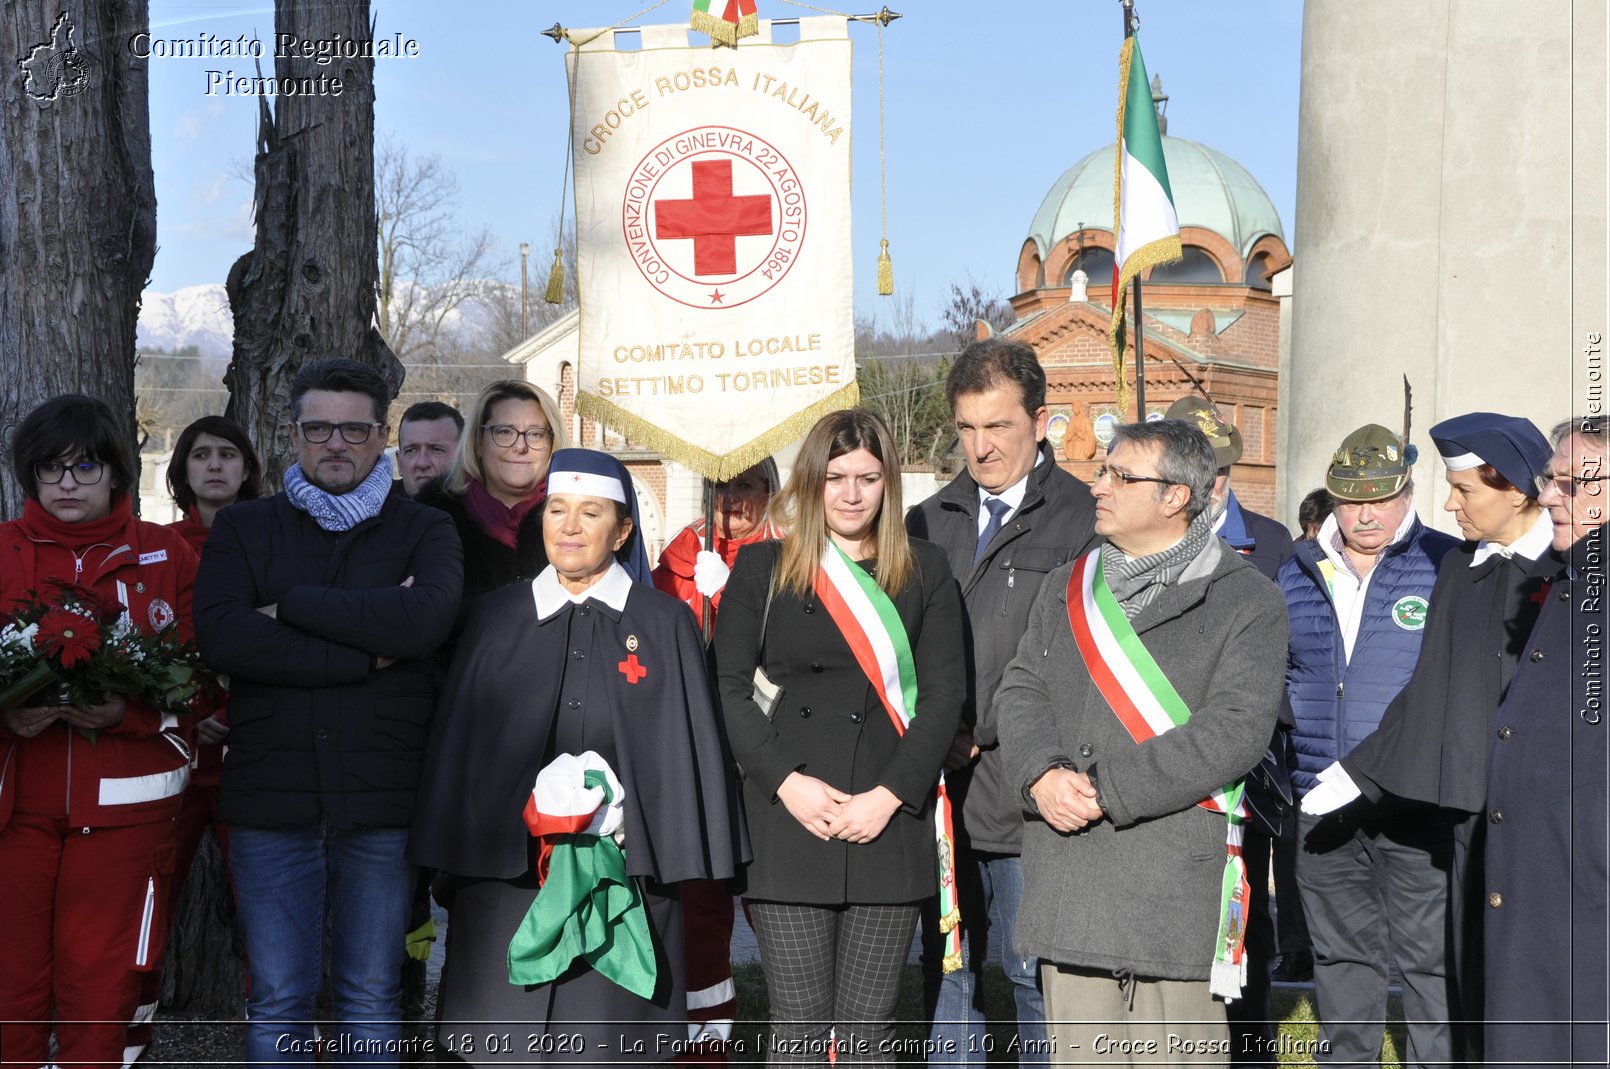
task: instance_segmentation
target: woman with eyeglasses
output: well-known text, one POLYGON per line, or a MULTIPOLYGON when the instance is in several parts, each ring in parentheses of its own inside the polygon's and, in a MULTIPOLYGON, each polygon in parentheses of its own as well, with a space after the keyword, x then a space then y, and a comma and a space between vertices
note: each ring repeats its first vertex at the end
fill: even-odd
POLYGON ((714 647, 722 706, 734 756, 743 771, 743 802, 755 856, 747 874, 746 900, 770 996, 773 1036, 770 1063, 827 1064, 830 1045, 837 1045, 839 1063, 892 1062, 893 1011, 923 900, 946 887, 952 843, 935 833, 948 825, 938 779, 960 719, 965 687, 963 604, 945 554, 937 545, 908 537, 901 507, 899 458, 885 423, 866 409, 827 414, 808 433, 777 504, 784 538, 742 548, 724 593, 714 647), (757 699, 757 666, 780 691, 766 711, 757 699))
POLYGON ((546 392, 522 380, 500 380, 482 389, 469 411, 451 467, 441 481, 424 486, 415 500, 448 512, 457 527, 464 550, 464 583, 461 622, 474 598, 513 582, 529 582, 548 564, 542 541, 540 506, 545 497, 548 468, 554 451, 569 444, 557 405, 546 392))
MULTIPOLYGON (((1560 564, 1551 547, 1554 531, 1549 515, 1538 503, 1538 480, 1553 452, 1540 430, 1523 418, 1479 411, 1447 420, 1429 429, 1444 464, 1449 492, 1443 508, 1452 514, 1466 540, 1443 558, 1429 601, 1431 605, 1414 674, 1383 715, 1380 725, 1332 769, 1336 770, 1303 800, 1305 812, 1327 813, 1364 795, 1372 805, 1387 796, 1442 806, 1454 827, 1449 912, 1454 927, 1449 943, 1458 1001, 1449 1008, 1454 1021, 1478 1022, 1482 1012, 1482 911, 1486 909, 1481 862, 1488 759, 1497 713, 1541 607, 1540 590, 1560 564)), ((1477 1028, 1466 1029, 1466 1061, 1480 1062, 1477 1028)))
MULTIPOLYGON (((189 730, 138 699, 112 694, 85 709, 40 696, 0 712, 0 915, 8 919, 0 965, 0 1010, 5 1060, 30 1065, 122 1064, 136 1056, 125 1051, 126 1031, 140 1007, 142 978, 160 967, 168 926, 168 887, 174 871, 175 829, 189 775, 189 730), (54 1019, 58 1048, 52 1059, 49 1042, 54 1019)), ((134 518, 130 496, 138 478, 125 415, 121 420, 103 401, 66 394, 43 403, 19 424, 11 440, 13 476, 27 495, 21 518, 0 525, 0 613, 10 613, 18 601, 46 594, 49 580, 70 582, 124 606, 132 626, 151 634, 175 623, 188 636, 197 557, 177 531, 134 518)))

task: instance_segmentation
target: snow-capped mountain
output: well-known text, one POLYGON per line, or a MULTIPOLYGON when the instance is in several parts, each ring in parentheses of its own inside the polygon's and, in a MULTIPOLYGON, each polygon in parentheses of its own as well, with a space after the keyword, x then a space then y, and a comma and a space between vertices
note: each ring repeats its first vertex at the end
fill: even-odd
MULTIPOLYGON (((194 344, 201 356, 225 358, 231 356, 233 323, 225 288, 217 283, 184 288, 172 293, 144 292, 138 321, 137 344, 142 348, 172 351, 194 344)), ((480 280, 464 283, 474 294, 441 317, 443 332, 467 347, 484 342, 493 334, 497 319, 511 304, 518 308, 518 291, 498 281, 480 280)), ((393 305, 399 316, 408 295, 415 297, 416 314, 429 319, 432 290, 418 290, 399 294, 393 305)))
POLYGON ((203 357, 228 357, 231 353, 233 324, 225 288, 218 283, 184 288, 168 295, 147 290, 143 295, 137 330, 137 343, 139 347, 172 351, 194 344, 203 357))

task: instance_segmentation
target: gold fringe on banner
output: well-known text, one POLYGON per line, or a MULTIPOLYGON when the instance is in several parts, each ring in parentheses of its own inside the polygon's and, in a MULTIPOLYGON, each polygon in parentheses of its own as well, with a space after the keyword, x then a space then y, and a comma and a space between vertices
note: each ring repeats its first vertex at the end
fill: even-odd
POLYGON ((695 11, 691 13, 690 26, 693 30, 705 33, 711 37, 712 47, 723 46, 736 48, 738 39, 759 34, 759 22, 758 13, 751 13, 741 16, 739 21, 735 24, 707 12, 695 11))
POLYGON ((632 441, 713 481, 723 481, 734 477, 805 435, 820 418, 828 413, 857 406, 860 396, 858 383, 852 382, 751 440, 726 454, 716 454, 689 443, 646 419, 591 393, 579 393, 577 407, 582 416, 601 423, 632 441))
POLYGON ((546 303, 550 305, 559 305, 563 303, 564 289, 564 271, 562 247, 556 247, 554 260, 550 272, 544 297, 546 303))
POLYGON ((893 295, 894 290, 894 282, 892 270, 892 262, 888 249, 889 243, 886 238, 881 240, 881 249, 877 262, 877 293, 881 296, 893 295))

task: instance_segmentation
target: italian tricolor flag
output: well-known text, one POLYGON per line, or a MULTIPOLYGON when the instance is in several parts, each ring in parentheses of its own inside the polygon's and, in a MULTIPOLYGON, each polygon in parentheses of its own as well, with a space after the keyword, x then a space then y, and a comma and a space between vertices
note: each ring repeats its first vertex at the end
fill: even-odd
POLYGON ((755 0, 694 0, 690 24, 692 29, 709 34, 713 44, 734 47, 739 38, 759 34, 759 23, 755 0))
POLYGON ((1137 35, 1125 39, 1121 50, 1117 119, 1118 139, 1116 147, 1114 201, 1115 266, 1112 293, 1111 338, 1120 410, 1127 408, 1127 386, 1124 373, 1125 329, 1125 302, 1131 281, 1151 266, 1181 260, 1183 253, 1156 113, 1137 35))

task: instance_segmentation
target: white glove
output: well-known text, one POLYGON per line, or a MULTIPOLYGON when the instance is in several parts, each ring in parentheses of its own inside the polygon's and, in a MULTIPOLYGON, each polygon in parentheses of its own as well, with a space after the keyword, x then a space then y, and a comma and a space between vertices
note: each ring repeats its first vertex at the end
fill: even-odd
POLYGON ((1334 762, 1318 774, 1319 784, 1302 798, 1300 809, 1304 813, 1312 816, 1330 814, 1362 796, 1360 790, 1339 762, 1334 762))
POLYGON ((730 569, 719 554, 708 550, 701 550, 696 554, 694 572, 694 583, 697 591, 706 597, 712 597, 723 589, 730 575, 730 569))

